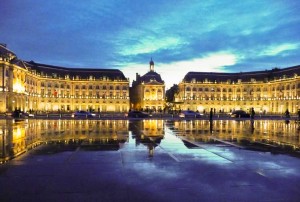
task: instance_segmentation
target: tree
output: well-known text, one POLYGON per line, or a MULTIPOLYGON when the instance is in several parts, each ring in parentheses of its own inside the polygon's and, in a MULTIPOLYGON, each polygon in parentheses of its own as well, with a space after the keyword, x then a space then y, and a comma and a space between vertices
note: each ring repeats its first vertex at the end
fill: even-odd
POLYGON ((171 88, 166 91, 166 101, 169 102, 173 102, 175 99, 175 94, 179 93, 179 88, 177 84, 174 84, 171 88))

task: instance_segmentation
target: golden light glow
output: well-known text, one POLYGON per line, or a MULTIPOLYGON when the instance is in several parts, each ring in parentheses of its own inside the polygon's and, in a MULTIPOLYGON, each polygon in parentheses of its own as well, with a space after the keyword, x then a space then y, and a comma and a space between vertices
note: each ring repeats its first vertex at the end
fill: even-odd
POLYGON ((13 85, 13 92, 22 93, 26 92, 25 91, 25 86, 21 84, 21 83, 18 79, 13 85))

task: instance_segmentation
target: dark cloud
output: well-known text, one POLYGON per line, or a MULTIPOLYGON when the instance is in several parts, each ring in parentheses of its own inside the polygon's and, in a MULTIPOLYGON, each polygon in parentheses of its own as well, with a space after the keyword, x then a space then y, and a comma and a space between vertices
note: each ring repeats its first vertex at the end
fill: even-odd
POLYGON ((34 60, 38 62, 71 67, 94 67, 130 69, 129 65, 135 64, 147 66, 149 60, 152 56, 157 63, 164 65, 182 63, 192 65, 192 61, 198 61, 214 54, 224 53, 236 58, 231 66, 224 62, 224 69, 220 61, 220 69, 227 71, 240 71, 240 69, 259 70, 279 66, 284 67, 299 64, 300 46, 300 37, 298 33, 300 29, 299 2, 290 0, 242 1, 201 1, 195 0, 161 1, 157 0, 151 1, 136 0, 130 1, 118 0, 114 1, 108 0, 99 1, 95 0, 82 1, 60 0, 43 1, 29 0, 3 0, 0 9, 1 16, 0 23, 0 39, 2 43, 7 43, 9 48, 24 60, 34 60))

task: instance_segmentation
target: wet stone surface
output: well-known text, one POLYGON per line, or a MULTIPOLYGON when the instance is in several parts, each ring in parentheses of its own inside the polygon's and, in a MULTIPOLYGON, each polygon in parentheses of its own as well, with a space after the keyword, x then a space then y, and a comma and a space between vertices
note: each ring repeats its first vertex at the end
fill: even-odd
MULTIPOLYGON (((0 164, 0 201, 132 201, 271 201, 300 201, 300 160, 297 156, 299 143, 295 141, 298 137, 297 125, 285 125, 280 122, 260 122, 255 124, 255 131, 249 135, 248 123, 219 122, 214 124, 214 131, 206 130, 210 127, 206 122, 186 121, 177 122, 152 120, 146 121, 85 122, 59 123, 54 131, 37 129, 35 134, 28 132, 28 127, 24 129, 24 133, 7 133, 7 137, 12 134, 11 139, 7 138, 4 146, 14 145, 14 149, 18 146, 28 148, 5 163, 0 164), (293 151, 287 151, 274 152, 272 145, 278 146, 281 141, 294 147, 293 151), (60 135, 57 131, 66 129, 60 125, 67 125, 71 134, 60 135), (253 144, 260 145, 258 150, 248 147, 245 141, 253 144), (283 132, 278 136, 274 135, 273 131, 275 126, 283 132), (269 140, 268 146, 261 146, 262 140, 269 140), (90 133, 84 133, 92 127, 98 132, 90 133), (75 127, 70 127, 73 123, 75 127), (86 129, 82 128, 86 124, 86 129)), ((21 126, 8 126, 12 131, 23 130, 21 126)), ((15 151, 2 150, 2 155, 6 152, 15 151)), ((47 123, 54 128, 53 122, 47 123)), ((46 123, 39 122, 39 126, 46 123)))

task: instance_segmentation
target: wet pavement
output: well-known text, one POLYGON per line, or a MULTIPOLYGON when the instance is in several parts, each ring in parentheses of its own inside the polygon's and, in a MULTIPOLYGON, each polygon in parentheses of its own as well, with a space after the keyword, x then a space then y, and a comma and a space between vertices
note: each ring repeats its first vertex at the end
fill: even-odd
POLYGON ((207 121, 167 121, 159 120, 137 121, 75 121, 71 122, 39 121, 34 120, 26 123, 7 123, 2 128, 2 155, 14 151, 17 155, 12 159, 0 165, 0 201, 135 201, 268 201, 300 201, 300 158, 298 157, 299 141, 298 125, 294 123, 256 121, 254 124, 248 121, 242 122, 223 121, 217 122, 211 127, 207 121), (5 144, 4 135, 8 135, 7 139, 5 144), (14 147, 9 151, 8 146, 14 147))

